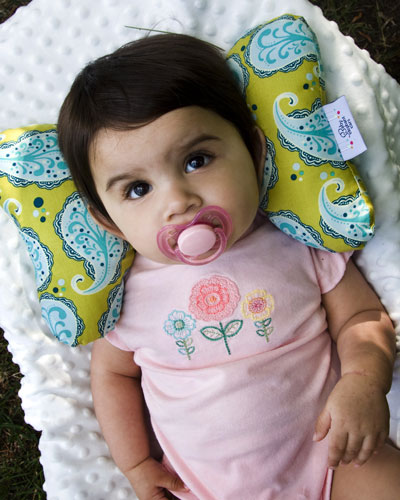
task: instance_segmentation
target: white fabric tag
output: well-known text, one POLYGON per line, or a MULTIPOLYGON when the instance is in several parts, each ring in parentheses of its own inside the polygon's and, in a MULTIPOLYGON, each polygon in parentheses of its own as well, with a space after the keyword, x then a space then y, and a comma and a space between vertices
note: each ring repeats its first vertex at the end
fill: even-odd
POLYGON ((323 106, 327 119, 331 127, 343 158, 345 161, 355 157, 364 152, 367 148, 350 110, 345 96, 342 96, 333 102, 323 106))

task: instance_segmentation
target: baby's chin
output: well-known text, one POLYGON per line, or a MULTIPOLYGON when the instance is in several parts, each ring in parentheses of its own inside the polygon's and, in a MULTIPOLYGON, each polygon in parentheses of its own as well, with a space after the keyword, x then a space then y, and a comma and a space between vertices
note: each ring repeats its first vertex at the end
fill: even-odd
MULTIPOLYGON (((196 265, 196 260, 205 260, 209 257, 212 256, 214 252, 211 250, 198 256, 189 258, 193 260, 193 264, 186 263, 181 261, 177 259, 178 260, 171 259, 166 256, 160 252, 148 253, 150 252, 136 252, 140 255, 146 259, 158 264, 165 265, 194 265, 199 266, 207 264, 205 262, 204 264, 198 263, 196 265)), ((225 250, 220 256, 215 259, 216 262, 219 257, 225 253, 233 244, 232 242, 230 245, 228 244, 225 250)))
MULTIPOLYGON (((191 265, 191 264, 183 262, 179 260, 174 260, 162 255, 160 256, 148 256, 141 254, 140 253, 141 256, 146 258, 146 259, 158 264, 165 265, 191 265)), ((204 254, 201 255, 196 258, 199 259, 205 259, 211 255, 212 255, 212 252, 208 252, 204 254)), ((197 266, 201 265, 205 265, 203 264, 197 264, 197 266)), ((197 259, 195 258, 191 257, 191 259, 197 259)))

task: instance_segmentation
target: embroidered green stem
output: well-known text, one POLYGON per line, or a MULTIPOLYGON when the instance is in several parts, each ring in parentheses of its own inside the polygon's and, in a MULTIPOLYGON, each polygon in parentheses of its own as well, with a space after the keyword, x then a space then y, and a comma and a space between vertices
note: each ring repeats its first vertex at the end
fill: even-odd
POLYGON ((227 337, 225 331, 225 330, 221 322, 219 323, 220 325, 221 333, 222 333, 225 345, 226 348, 229 355, 231 355, 231 352, 227 341, 227 337))
POLYGON ((267 343, 268 341, 269 343, 269 337, 272 333, 274 329, 272 326, 269 326, 271 322, 271 318, 267 318, 267 319, 260 321, 258 321, 254 322, 255 326, 258 328, 256 332, 257 334, 258 335, 265 338, 267 343))
POLYGON ((214 326, 206 326, 200 330, 201 334, 206 338, 211 341, 217 341, 223 339, 226 348, 229 355, 232 355, 228 343, 228 338, 237 335, 241 329, 243 324, 243 320, 232 320, 224 327, 220 321, 219 328, 214 326))
POLYGON ((187 339, 183 339, 176 341, 176 345, 180 348, 178 350, 180 354, 185 355, 187 356, 188 360, 192 360, 190 355, 195 351, 195 347, 193 345, 192 347, 193 341, 192 337, 188 337, 187 339))

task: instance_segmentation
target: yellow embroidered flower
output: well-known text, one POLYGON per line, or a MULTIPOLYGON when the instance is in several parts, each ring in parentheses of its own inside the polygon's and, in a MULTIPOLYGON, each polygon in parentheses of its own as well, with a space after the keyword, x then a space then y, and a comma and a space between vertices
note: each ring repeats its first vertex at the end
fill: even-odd
POLYGON ((269 294, 264 290, 256 289, 251 292, 247 293, 241 305, 242 314, 244 318, 249 318, 255 321, 261 321, 269 317, 274 309, 274 300, 273 296, 269 294))

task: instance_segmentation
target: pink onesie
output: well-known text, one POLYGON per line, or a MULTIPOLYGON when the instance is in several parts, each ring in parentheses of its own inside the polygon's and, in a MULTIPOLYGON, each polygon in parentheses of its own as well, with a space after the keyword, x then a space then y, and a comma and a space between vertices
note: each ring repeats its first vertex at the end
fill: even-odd
POLYGON ((164 452, 166 466, 176 470, 191 492, 175 494, 181 499, 220 500, 292 500, 329 498, 330 476, 327 471, 327 439, 317 444, 312 441, 315 422, 338 377, 337 355, 327 328, 325 313, 321 305, 321 296, 335 287, 344 274, 349 254, 336 254, 315 250, 295 241, 265 222, 212 263, 200 266, 158 264, 138 255, 127 282, 122 317, 107 339, 120 349, 134 351, 134 361, 141 367, 143 391, 156 436, 164 452))

